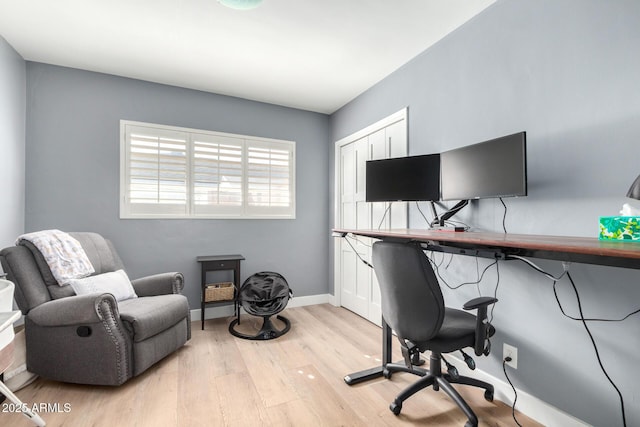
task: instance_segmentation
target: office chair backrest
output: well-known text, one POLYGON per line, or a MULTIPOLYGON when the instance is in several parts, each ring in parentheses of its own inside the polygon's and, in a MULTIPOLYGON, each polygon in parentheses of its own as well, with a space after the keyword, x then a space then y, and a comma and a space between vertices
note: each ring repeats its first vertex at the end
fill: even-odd
POLYGON ((401 243, 380 241, 373 244, 372 259, 375 273, 380 286, 382 301, 382 311, 385 322, 401 337, 413 341, 427 341, 437 334, 442 324, 444 316, 444 301, 439 283, 427 258, 418 243, 401 243))

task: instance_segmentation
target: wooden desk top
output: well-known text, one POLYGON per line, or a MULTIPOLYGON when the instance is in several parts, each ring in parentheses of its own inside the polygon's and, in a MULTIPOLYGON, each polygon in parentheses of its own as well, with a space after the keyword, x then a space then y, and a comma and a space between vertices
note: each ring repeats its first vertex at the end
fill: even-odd
POLYGON ((581 237, 516 234, 509 234, 490 232, 460 232, 420 229, 365 230, 333 229, 338 233, 348 233, 361 236, 383 239, 411 240, 430 244, 448 246, 459 248, 486 249, 495 249, 503 251, 507 254, 574 262, 640 269, 640 242, 612 241, 602 241, 597 238, 581 237))

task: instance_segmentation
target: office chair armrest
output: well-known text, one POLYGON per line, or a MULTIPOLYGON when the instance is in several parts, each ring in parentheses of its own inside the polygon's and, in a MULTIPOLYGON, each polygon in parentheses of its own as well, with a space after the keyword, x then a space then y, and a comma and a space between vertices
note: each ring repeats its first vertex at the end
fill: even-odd
POLYGON ((477 309, 483 306, 487 306, 493 304, 499 300, 497 299, 492 297, 488 297, 484 296, 486 297, 481 297, 475 298, 465 303, 463 307, 466 310, 470 310, 477 309))
POLYGON ((492 326, 488 323, 487 314, 487 307, 492 304, 496 303, 498 300, 492 297, 479 297, 466 302, 463 307, 466 310, 470 310, 477 309, 476 320, 476 326, 474 352, 478 356, 483 355, 488 355, 490 351, 490 343, 488 339, 493 333, 491 331, 493 330, 492 326))

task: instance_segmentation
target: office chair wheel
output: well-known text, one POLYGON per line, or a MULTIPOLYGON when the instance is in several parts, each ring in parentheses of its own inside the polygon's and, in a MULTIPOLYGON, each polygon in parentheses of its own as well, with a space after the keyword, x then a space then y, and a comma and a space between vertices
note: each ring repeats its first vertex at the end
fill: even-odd
POLYGON ((485 400, 490 401, 488 402, 493 402, 494 398, 494 392, 490 390, 485 390, 484 396, 485 400))
POLYGON ((451 378, 455 380, 458 380, 459 378, 459 373, 456 367, 455 366, 451 366, 447 371, 451 378))
POLYGON ((393 413, 396 416, 400 414, 402 408, 402 404, 401 403, 399 404, 394 401, 394 402, 390 404, 390 409, 393 413))
POLYGON ((383 369, 383 377, 386 379, 390 379, 392 375, 392 374, 387 368, 383 369))
POLYGON ((469 369, 474 370, 476 369, 476 365, 474 359, 461 350, 464 360, 467 365, 469 369))

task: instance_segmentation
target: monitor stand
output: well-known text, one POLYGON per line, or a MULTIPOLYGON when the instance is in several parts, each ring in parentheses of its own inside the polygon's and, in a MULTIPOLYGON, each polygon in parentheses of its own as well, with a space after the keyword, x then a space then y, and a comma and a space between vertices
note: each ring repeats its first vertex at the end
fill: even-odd
POLYGON ((463 227, 458 227, 446 226, 446 221, 453 217, 453 216, 463 208, 469 204, 469 200, 462 200, 455 205, 446 212, 439 216, 436 211, 435 204, 433 201, 430 202, 433 215, 434 215, 434 219, 430 225, 434 229, 450 229, 447 231, 465 231, 463 227))

